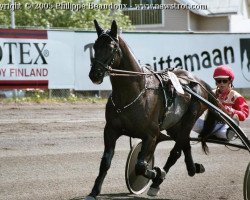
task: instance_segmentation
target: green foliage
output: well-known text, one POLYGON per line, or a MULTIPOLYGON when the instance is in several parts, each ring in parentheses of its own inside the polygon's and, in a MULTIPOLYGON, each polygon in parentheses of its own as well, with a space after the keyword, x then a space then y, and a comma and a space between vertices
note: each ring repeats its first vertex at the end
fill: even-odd
MULTIPOLYGON (((15 21, 16 27, 25 27, 48 28, 48 27, 55 28, 78 28, 88 30, 94 30, 93 20, 97 19, 100 24, 105 28, 110 28, 111 21, 115 19, 120 27, 124 30, 128 30, 133 29, 131 22, 128 16, 124 15, 121 9, 114 10, 110 9, 89 9, 88 4, 94 3, 100 5, 120 4, 120 0, 98 0, 100 1, 92 0, 70 0, 66 1, 58 0, 15 0, 15 4, 19 3, 22 5, 21 9, 15 11, 15 21), (70 9, 73 8, 65 9, 55 8, 56 3, 68 3, 68 5, 78 4, 81 5, 85 5, 85 8, 78 11, 70 9), (37 5, 47 5, 55 7, 53 8, 43 8, 37 5), (25 5, 33 5, 33 7, 28 9, 25 5)), ((10 10, 4 9, 6 10, 0 10, 0 26, 10 27, 11 22, 10 15, 10 10)), ((1 0, 1 4, 9 4, 11 0, 1 0)))
POLYGON ((5 104, 22 103, 36 103, 40 104, 47 103, 72 103, 70 104, 79 103, 92 103, 90 104, 97 103, 106 103, 107 99, 106 98, 94 97, 90 97, 87 95, 78 95, 73 93, 69 93, 69 95, 65 94, 57 97, 49 97, 49 90, 41 90, 37 89, 35 90, 26 90, 25 95, 25 97, 2 98, 0 98, 0 106, 5 104))

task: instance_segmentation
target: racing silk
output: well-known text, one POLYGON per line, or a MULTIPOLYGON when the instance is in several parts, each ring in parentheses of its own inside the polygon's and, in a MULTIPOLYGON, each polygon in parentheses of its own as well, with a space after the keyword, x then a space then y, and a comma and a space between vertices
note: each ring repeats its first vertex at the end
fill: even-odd
POLYGON ((234 90, 230 90, 227 94, 220 94, 214 90, 213 91, 215 92, 216 96, 218 99, 220 101, 227 111, 229 115, 229 116, 238 121, 243 121, 248 117, 249 113, 249 108, 247 103, 244 97, 234 90))

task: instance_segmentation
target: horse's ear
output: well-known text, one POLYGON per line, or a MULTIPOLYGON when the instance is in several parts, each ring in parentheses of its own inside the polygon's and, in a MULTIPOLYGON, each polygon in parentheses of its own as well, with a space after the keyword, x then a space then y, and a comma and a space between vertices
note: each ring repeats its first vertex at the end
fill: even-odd
POLYGON ((99 26, 99 25, 97 21, 98 20, 94 20, 94 22, 96 30, 98 37, 105 31, 99 26))
POLYGON ((113 20, 111 27, 110 35, 114 38, 117 39, 118 38, 117 35, 117 28, 118 30, 117 25, 115 20, 113 20))

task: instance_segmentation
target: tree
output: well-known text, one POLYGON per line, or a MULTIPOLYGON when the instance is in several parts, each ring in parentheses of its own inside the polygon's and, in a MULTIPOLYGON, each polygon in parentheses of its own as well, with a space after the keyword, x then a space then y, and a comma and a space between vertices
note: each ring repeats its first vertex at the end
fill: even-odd
MULTIPOLYGON (((114 4, 121 5, 119 0, 99 0, 98 5, 96 0, 69 0, 65 1, 59 0, 23 0, 15 3, 21 5, 20 9, 15 10, 15 21, 16 27, 22 27, 45 28, 78 28, 87 30, 91 30, 94 28, 93 23, 94 18, 105 28, 110 28, 110 24, 114 18, 122 29, 128 30, 133 29, 129 17, 123 14, 122 9, 115 9, 114 4)), ((10 15, 10 10, 6 9, 0 10, 0 26, 5 27, 9 27, 11 22, 10 15)), ((0 4, 10 4, 10 0, 1 0, 4 1, 0 4)))

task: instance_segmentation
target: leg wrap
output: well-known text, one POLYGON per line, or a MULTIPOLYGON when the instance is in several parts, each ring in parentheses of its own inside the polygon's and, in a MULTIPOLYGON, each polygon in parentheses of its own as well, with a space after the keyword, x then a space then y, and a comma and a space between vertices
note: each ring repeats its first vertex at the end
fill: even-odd
POLYGON ((147 193, 147 195, 152 196, 157 196, 159 192, 160 188, 161 187, 159 187, 161 183, 162 183, 165 178, 166 174, 166 172, 162 170, 158 167, 154 167, 154 169, 153 169, 156 173, 156 177, 152 180, 153 182, 150 187, 147 193))
POLYGON ((146 161, 138 160, 137 164, 135 166, 135 171, 136 175, 144 175, 148 167, 148 163, 146 161))
POLYGON ((152 179, 156 178, 157 174, 156 170, 152 169, 154 170, 149 170, 148 167, 148 163, 145 161, 138 161, 135 167, 135 171, 136 175, 142 175, 147 178, 152 179))
POLYGON ((155 188, 159 188, 159 185, 164 181, 166 174, 166 172, 162 170, 158 167, 157 167, 152 168, 156 171, 156 177, 151 181, 153 182, 151 186, 151 187, 155 188))

